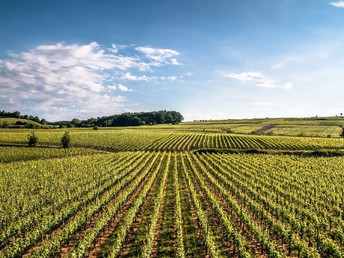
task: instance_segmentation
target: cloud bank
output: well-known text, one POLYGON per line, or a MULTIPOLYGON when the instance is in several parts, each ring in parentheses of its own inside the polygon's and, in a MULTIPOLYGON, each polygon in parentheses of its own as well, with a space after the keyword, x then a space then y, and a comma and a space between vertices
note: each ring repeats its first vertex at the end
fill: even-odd
POLYGON ((166 65, 175 65, 179 64, 176 58, 179 54, 176 50, 142 47, 134 47, 112 44, 111 48, 105 48, 95 42, 83 45, 59 43, 51 45, 42 45, 21 53, 9 53, 8 59, 0 59, 0 100, 3 105, 2 109, 21 110, 33 114, 38 114, 52 120, 71 119, 70 115, 77 117, 85 118, 91 115, 110 114, 124 111, 128 103, 128 97, 121 94, 133 91, 119 82, 125 80, 138 80, 148 81, 148 75, 135 75, 135 73, 142 74, 143 72, 154 73, 154 68, 166 65), (124 55, 120 53, 130 47, 131 54, 124 55))

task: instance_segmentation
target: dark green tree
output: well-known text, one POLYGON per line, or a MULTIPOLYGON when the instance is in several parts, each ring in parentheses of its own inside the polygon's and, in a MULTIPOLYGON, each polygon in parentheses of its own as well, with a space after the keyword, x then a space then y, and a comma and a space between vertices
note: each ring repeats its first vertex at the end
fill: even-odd
POLYGON ((38 138, 33 131, 29 136, 28 134, 28 146, 31 147, 35 147, 38 142, 38 138))
POLYGON ((342 129, 342 132, 340 136, 343 137, 344 137, 344 126, 342 129))
POLYGON ((63 148, 69 148, 71 143, 71 140, 69 132, 65 132, 65 133, 61 139, 61 143, 63 148))
POLYGON ((76 118, 74 118, 71 122, 71 124, 75 126, 76 127, 77 127, 81 124, 81 120, 80 120, 76 118))
POLYGON ((33 122, 34 121, 38 123, 40 123, 40 120, 38 116, 36 116, 33 118, 33 122))
POLYGON ((20 118, 20 114, 22 114, 18 111, 15 111, 14 113, 14 117, 19 118, 20 118))

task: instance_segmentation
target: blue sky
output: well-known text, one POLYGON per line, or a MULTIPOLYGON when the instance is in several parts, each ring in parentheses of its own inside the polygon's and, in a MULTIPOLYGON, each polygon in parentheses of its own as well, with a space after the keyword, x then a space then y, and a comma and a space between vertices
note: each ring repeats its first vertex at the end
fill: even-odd
POLYGON ((142 1, 136 0, 117 1, 83 0, 78 1, 22 0, 0 0, 0 109, 35 115, 53 121, 77 117, 83 119, 91 117, 126 112, 159 110, 163 109, 180 111, 187 120, 232 118, 309 116, 337 115, 344 111, 344 1, 328 0, 259 0, 187 0, 142 1))

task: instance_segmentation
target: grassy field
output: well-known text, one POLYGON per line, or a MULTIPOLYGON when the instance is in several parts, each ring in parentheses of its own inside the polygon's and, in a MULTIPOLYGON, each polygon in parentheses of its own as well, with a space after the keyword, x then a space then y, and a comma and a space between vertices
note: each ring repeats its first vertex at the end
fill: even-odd
POLYGON ((69 129, 73 148, 66 149, 60 148, 60 140, 66 129, 34 130, 39 139, 39 147, 27 148, 27 136, 33 131, 26 129, 0 129, 0 200, 0 257, 344 257, 344 140, 336 129, 343 121, 337 117, 325 120, 309 119, 266 119, 211 121, 154 126, 90 129, 69 129), (263 129, 257 136, 251 132, 263 129), (277 136, 283 133, 290 136, 277 136))
POLYGON ((7 124, 7 127, 14 128, 24 128, 28 126, 32 126, 36 128, 48 128, 49 126, 44 125, 31 120, 15 118, 0 118, 0 128, 4 126, 4 124, 7 124))

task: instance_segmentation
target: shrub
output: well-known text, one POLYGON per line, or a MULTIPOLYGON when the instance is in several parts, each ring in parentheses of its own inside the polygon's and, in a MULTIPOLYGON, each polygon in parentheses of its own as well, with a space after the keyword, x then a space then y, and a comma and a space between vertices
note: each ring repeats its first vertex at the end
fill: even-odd
POLYGON ((33 131, 31 135, 28 135, 28 146, 31 147, 35 147, 38 142, 38 138, 35 134, 33 131))
POLYGON ((63 148, 69 148, 70 146, 71 140, 69 132, 65 132, 65 133, 61 139, 61 143, 63 148))

